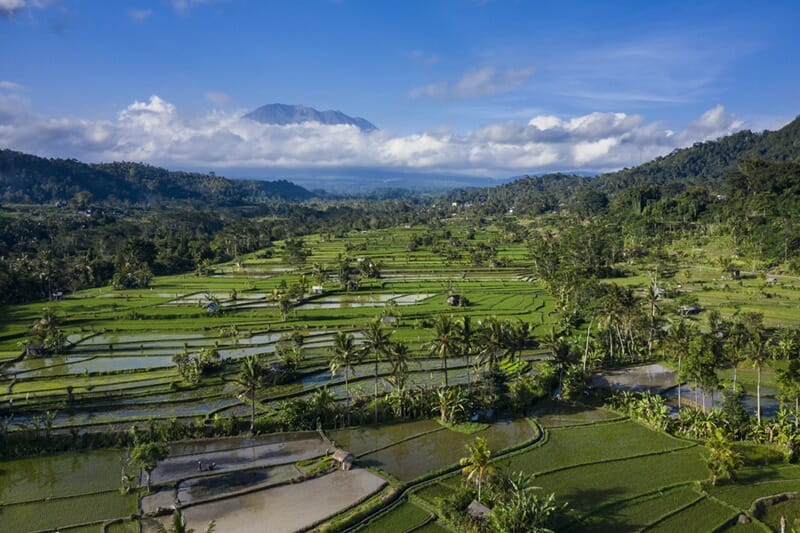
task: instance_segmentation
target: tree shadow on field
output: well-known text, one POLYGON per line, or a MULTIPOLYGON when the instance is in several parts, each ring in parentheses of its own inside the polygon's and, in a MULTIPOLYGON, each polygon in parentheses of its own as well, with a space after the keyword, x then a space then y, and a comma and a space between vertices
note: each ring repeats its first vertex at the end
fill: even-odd
POLYGON ((611 513, 603 513, 602 524, 588 518, 587 515, 625 494, 625 490, 618 487, 607 487, 605 488, 569 489, 556 492, 556 501, 567 506, 556 521, 555 527, 557 531, 565 530, 584 531, 591 529, 599 531, 609 531, 613 527, 619 526, 621 530, 614 529, 615 532, 630 529, 629 525, 625 524, 611 513))

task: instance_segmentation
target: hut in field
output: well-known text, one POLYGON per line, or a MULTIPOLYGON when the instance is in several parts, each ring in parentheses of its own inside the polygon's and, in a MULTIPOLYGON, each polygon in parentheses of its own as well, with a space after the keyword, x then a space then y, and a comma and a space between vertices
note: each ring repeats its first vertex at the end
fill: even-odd
POLYGON ((349 451, 342 449, 335 449, 333 453, 333 458, 339 465, 342 470, 350 470, 352 466, 355 459, 353 455, 349 451))
POLYGON ((488 519, 491 514, 491 509, 474 499, 467 508, 467 512, 473 519, 480 520, 488 519))

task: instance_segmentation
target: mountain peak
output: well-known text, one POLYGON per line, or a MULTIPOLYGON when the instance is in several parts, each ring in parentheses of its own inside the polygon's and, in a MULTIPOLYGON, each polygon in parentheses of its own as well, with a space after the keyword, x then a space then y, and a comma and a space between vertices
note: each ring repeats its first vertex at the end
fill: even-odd
POLYGON ((362 117, 351 117, 337 110, 318 111, 314 108, 302 105, 291 105, 275 103, 262 106, 244 115, 243 117, 260 123, 282 125, 310 122, 317 122, 328 125, 344 124, 356 126, 363 131, 368 132, 378 128, 362 117))

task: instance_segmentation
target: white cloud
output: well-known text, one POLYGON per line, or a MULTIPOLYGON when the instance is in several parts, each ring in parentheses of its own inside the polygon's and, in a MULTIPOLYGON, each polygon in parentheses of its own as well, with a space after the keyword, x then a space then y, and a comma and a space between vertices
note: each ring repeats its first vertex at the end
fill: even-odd
POLYGON ((566 170, 605 170, 629 166, 687 145, 727 134, 741 128, 743 123, 720 106, 712 108, 682 130, 672 132, 663 123, 645 121, 644 116, 621 113, 592 113, 576 117, 534 116, 527 122, 492 123, 471 132, 460 133, 445 129, 429 130, 402 137, 385 131, 363 132, 354 126, 307 123, 281 126, 264 124, 241 118, 242 112, 214 111, 193 119, 182 116, 174 105, 155 95, 143 102, 135 101, 120 112, 114 120, 94 121, 71 118, 48 118, 29 111, 24 100, 0 93, 0 146, 47 156, 72 157, 90 161, 133 160, 179 168, 351 169, 356 168, 410 170, 429 173, 456 173, 500 177, 516 174, 566 170))
POLYGON ((172 5, 175 10, 181 12, 185 11, 189 9, 194 5, 205 4, 213 2, 215 0, 171 0, 172 5))
POLYGON ((0 16, 10 17, 17 13, 26 9, 26 0, 0 0, 0 16))
POLYGON ((151 9, 130 9, 128 13, 129 18, 135 22, 141 22, 149 18, 153 13, 151 9))
POLYGON ((24 89, 24 87, 17 83, 6 80, 0 80, 0 90, 18 91, 24 89))
POLYGON ((440 56, 436 53, 432 52, 428 52, 421 50, 414 50, 408 53, 408 57, 419 64, 428 66, 437 64, 440 60, 440 56))
POLYGON ((207 91, 204 96, 206 100, 218 106, 224 106, 230 101, 230 97, 226 93, 214 91, 207 91))
POLYGON ((423 97, 461 99, 476 98, 512 92, 528 79, 533 74, 535 69, 531 66, 518 69, 510 69, 499 70, 492 65, 466 71, 458 81, 452 84, 442 81, 411 89, 408 94, 413 98, 423 97))

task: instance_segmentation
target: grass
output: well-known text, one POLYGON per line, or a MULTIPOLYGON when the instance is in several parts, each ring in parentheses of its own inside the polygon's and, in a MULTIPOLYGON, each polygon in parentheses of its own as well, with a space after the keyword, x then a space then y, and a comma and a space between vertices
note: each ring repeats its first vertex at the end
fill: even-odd
MULTIPOLYGON (((544 335, 561 320, 553 298, 538 285, 521 279, 530 273, 525 245, 499 243, 499 255, 510 263, 504 268, 473 267, 464 260, 450 264, 429 249, 406 252, 411 235, 425 233, 424 227, 351 232, 340 239, 315 234, 305 239, 313 253, 306 266, 287 269, 278 256, 266 259, 255 253, 241 257, 242 269, 231 263, 214 266, 220 277, 198 277, 190 274, 158 277, 149 290, 114 291, 107 287, 80 291, 59 302, 40 302, 0 308, 0 360, 14 358, 31 325, 48 305, 62 317, 65 332, 79 339, 100 334, 71 348, 66 356, 95 358, 52 367, 33 360, 13 368, 27 370, 15 376, 0 374, 0 416, 9 414, 8 401, 13 399, 18 421, 37 410, 59 410, 58 427, 101 425, 147 417, 164 420, 177 416, 204 416, 212 409, 224 409, 224 414, 242 407, 225 384, 237 372, 235 363, 194 387, 185 387, 174 368, 147 368, 183 350, 184 342, 192 352, 215 345, 229 355, 246 347, 271 359, 277 337, 296 329, 304 332, 306 349, 301 371, 321 374, 327 367, 331 332, 356 331, 383 312, 383 307, 350 306, 320 309, 299 305, 284 322, 269 297, 275 289, 294 283, 316 263, 331 267, 339 254, 370 257, 383 263, 383 279, 365 281, 356 294, 342 294, 336 281, 325 281, 326 299, 380 300, 395 295, 433 295, 415 304, 394 306, 391 311, 400 320, 392 330, 392 340, 408 342, 417 358, 411 365, 413 384, 438 385, 442 377, 436 358, 422 357, 421 346, 433 336, 431 318, 442 311, 458 319, 469 314, 475 324, 488 316, 527 321, 536 336, 544 335), (226 301, 235 288, 239 304, 267 305, 259 308, 229 307, 220 317, 210 316, 196 300, 208 292, 226 301), (443 303, 450 287, 470 300, 470 307, 452 308, 443 303), (240 344, 220 332, 234 326, 240 330, 240 344), (66 406, 68 385, 77 400, 66 406), (219 406, 220 399, 230 399, 231 407, 219 406), (265 335, 251 346, 253 334, 265 335)), ((608 422, 621 418, 610 411, 571 406, 561 402, 542 402, 538 418, 549 431, 548 443, 499 462, 501 467, 539 474, 537 482, 574 507, 568 520, 588 515, 587 527, 616 520, 642 527, 648 514, 658 517, 675 510, 693 493, 686 486, 707 476, 699 448, 676 451, 687 444, 629 421, 608 422), (659 499, 648 496, 662 490, 659 499)), ((444 430, 433 420, 419 423, 333 431, 330 436, 339 444, 406 481, 457 462, 476 433, 487 438, 494 452, 532 437, 530 428, 506 434, 493 427, 471 423, 444 430)), ((686 242, 676 247, 688 253, 673 274, 660 269, 664 286, 696 296, 704 310, 718 309, 725 317, 746 310, 763 311, 767 324, 800 326, 800 282, 785 277, 769 288, 755 276, 739 282, 722 281, 714 258, 732 254, 731 243, 713 240, 707 243, 686 242)), ((113 488, 102 480, 118 480, 118 463, 91 479, 82 466, 71 472, 64 464, 51 468, 58 476, 40 471, 51 459, 43 458, 26 470, 11 463, 0 464, 0 501, 8 503, 49 493, 55 496, 113 488), (6 471, 23 473, 8 478, 6 471)), ((747 508, 755 498, 800 483, 794 470, 780 466, 759 471, 743 470, 740 485, 716 487, 711 493, 738 507, 747 508)), ((259 400, 269 407, 288 395, 303 397, 326 385, 342 399, 341 377, 307 386, 296 383, 261 390, 259 400)), ((608 282, 644 289, 655 266, 646 263, 622 266, 629 275, 608 282)), ((371 363, 367 360, 350 382, 354 389, 372 390, 371 363)), ((421 497, 437 499, 459 481, 457 476, 419 491, 421 497)), ((737 377, 749 393, 755 390, 755 370, 741 367, 737 377)), ((504 364, 508 373, 526 369, 541 352, 528 350, 521 363, 504 364)), ((500 238, 498 227, 477 230, 475 242, 488 242, 500 238)), ((470 228, 463 222, 446 222, 454 236, 463 236, 470 228)), ((775 364, 763 372, 763 386, 775 388, 775 364)), ((450 377, 463 380, 465 367, 453 364, 450 377)), ((690 516, 695 505, 673 517, 690 516)), ((704 324, 704 313, 694 318, 704 324)))
POLYGON ((690 506, 668 517, 651 527, 645 530, 649 532, 661 532, 668 533, 678 531, 714 531, 736 516, 736 512, 712 499, 704 498, 690 506))
POLYGON ((63 526, 126 517, 137 512, 137 495, 122 495, 117 492, 107 492, 98 494, 33 503, 8 505, 3 507, 3 531, 9 533, 33 531, 48 529, 57 529, 63 526))
POLYGON ((426 511, 408 501, 404 501, 387 512, 358 530, 365 533, 401 533, 421 525, 426 521, 430 519, 431 515, 426 511))
POLYGON ((584 464, 645 454, 661 452, 686 447, 686 442, 649 429, 634 421, 623 421, 560 429, 551 429, 548 440, 545 445, 514 456, 499 463, 502 467, 512 471, 522 470, 531 473, 547 472, 578 464, 584 464))
POLYGON ((660 518, 689 505, 700 499, 701 495, 690 486, 682 486, 656 492, 645 496, 600 509, 598 512, 571 526, 570 531, 592 532, 591 531, 603 532, 611 529, 627 531, 640 530, 651 524, 660 518))
POLYGON ((746 467, 737 471, 737 484, 724 484, 710 489, 711 494, 721 500, 745 511, 750 508, 754 500, 761 497, 792 491, 800 491, 800 466, 794 465, 772 465, 763 467, 746 467))
POLYGON ((570 509, 565 520, 578 519, 591 513, 601 505, 627 500, 643 494, 707 478, 708 473, 699 450, 691 448, 668 453, 576 467, 538 476, 535 482, 547 492, 555 492, 558 501, 567 503, 570 509))
POLYGON ((63 454, 1 462, 0 465, 0 503, 7 504, 47 498, 55 498, 72 495, 118 489, 120 485, 120 462, 121 452, 116 450, 63 454))
POLYGON ((469 422, 454 423, 442 422, 439 419, 439 423, 444 427, 451 430, 468 435, 474 434, 484 430, 490 427, 490 425, 485 423, 469 422))
POLYGON ((781 517, 785 517, 787 529, 794 530, 800 527, 800 500, 788 500, 766 507, 766 513, 759 519, 777 532, 781 530, 781 517))

